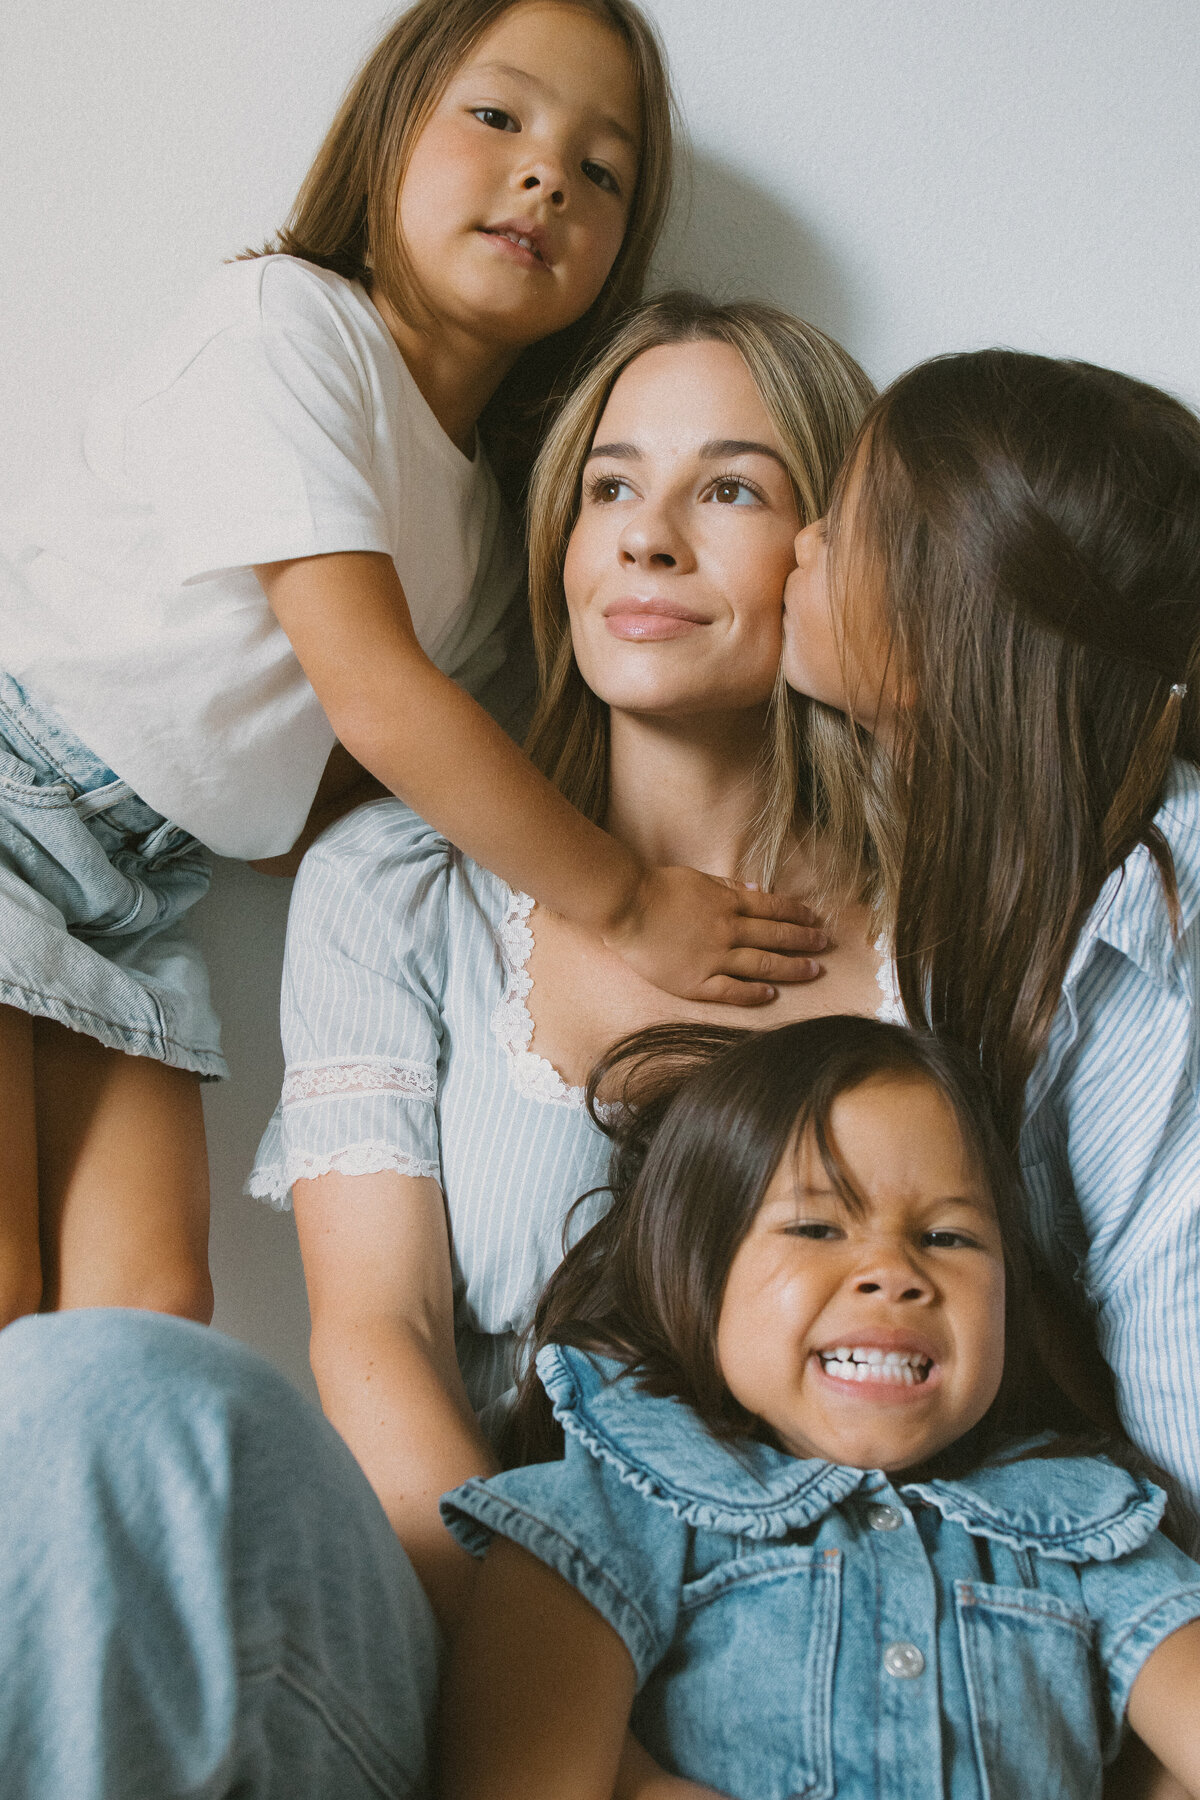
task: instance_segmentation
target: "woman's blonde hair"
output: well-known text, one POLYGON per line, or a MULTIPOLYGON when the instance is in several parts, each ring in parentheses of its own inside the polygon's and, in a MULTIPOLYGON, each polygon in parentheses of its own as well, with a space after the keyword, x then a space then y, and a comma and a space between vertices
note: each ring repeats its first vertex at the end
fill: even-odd
MULTIPOLYGON (((421 293, 398 226, 397 196, 417 138, 449 82, 484 34, 521 0, 420 0, 397 18, 360 67, 307 174, 285 226, 259 254, 286 253, 325 267, 384 295, 404 318, 420 317, 421 293)), ((622 244, 600 294, 580 320, 521 354, 479 422, 492 460, 511 489, 521 486, 552 396, 597 334, 640 298, 651 256, 667 213, 671 194, 674 108, 664 54, 655 30, 633 0, 563 0, 607 24, 624 42, 635 73, 641 137, 638 175, 622 244)))
MULTIPOLYGON (((623 322, 579 379, 554 421, 534 469, 529 502, 530 607, 541 695, 525 747, 532 760, 587 817, 602 824, 608 807, 609 709, 585 684, 574 657, 562 574, 567 545, 578 514, 584 465, 603 411, 620 373, 643 353, 657 346, 712 341, 728 344, 740 354, 777 432, 802 524, 824 513, 832 482, 875 391, 868 377, 849 354, 817 328, 766 304, 744 301, 717 305, 691 293, 672 292, 645 304, 623 322)), ((797 824, 821 827, 827 812, 826 787, 838 786, 840 819, 851 804, 858 767, 851 729, 842 715, 791 693, 780 674, 772 700, 758 831, 743 873, 769 885, 797 824)), ((829 860, 829 894, 861 885, 863 834, 829 860)))

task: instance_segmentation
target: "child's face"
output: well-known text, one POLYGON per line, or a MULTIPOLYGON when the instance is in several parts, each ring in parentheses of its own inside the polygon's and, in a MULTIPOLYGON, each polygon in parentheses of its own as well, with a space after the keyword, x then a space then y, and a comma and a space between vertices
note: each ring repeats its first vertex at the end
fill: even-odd
POLYGON ((780 655, 780 595, 790 566, 798 513, 779 438, 741 355, 728 344, 706 341, 652 347, 623 370, 601 415, 584 473, 580 509, 567 549, 563 576, 576 661, 588 686, 613 708, 663 719, 761 709, 773 691, 780 655))
POLYGON ((416 140, 399 196, 399 228, 425 298, 439 323, 502 350, 517 350, 575 321, 596 298, 619 251, 638 174, 640 121, 633 66, 622 40, 596 16, 567 4, 530 0, 504 13, 456 72, 416 140))
POLYGON ((838 1097, 830 1112, 830 1134, 841 1164, 865 1206, 861 1218, 852 1217, 831 1187, 811 1135, 781 1161, 749 1232, 734 1257, 724 1293, 718 1329, 718 1361, 735 1399, 770 1426, 790 1453, 859 1467, 899 1470, 924 1460, 958 1439, 984 1415, 1000 1387, 1004 1350, 1004 1270, 999 1227, 990 1197, 969 1165, 954 1114, 940 1092, 924 1078, 875 1077, 838 1097))
POLYGON ((880 578, 856 548, 857 475, 851 470, 840 513, 839 541, 845 545, 843 581, 835 588, 830 580, 828 522, 826 517, 801 530, 795 540, 796 566, 785 585, 783 671, 788 684, 798 691, 845 712, 885 741, 891 736, 897 704, 895 674, 891 665, 880 578))

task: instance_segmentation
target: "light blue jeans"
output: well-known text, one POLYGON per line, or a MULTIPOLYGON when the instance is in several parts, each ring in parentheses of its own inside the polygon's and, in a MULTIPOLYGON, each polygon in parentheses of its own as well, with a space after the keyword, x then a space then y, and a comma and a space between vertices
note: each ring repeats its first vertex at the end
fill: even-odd
POLYGON ((133 1311, 101 1310, 25 1318, 0 1333, 0 1781, 5 1800, 353 1800, 427 1795, 427 1743, 437 1681, 438 1634, 427 1602, 374 1494, 339 1436, 268 1364, 228 1338, 177 1319, 133 1311))

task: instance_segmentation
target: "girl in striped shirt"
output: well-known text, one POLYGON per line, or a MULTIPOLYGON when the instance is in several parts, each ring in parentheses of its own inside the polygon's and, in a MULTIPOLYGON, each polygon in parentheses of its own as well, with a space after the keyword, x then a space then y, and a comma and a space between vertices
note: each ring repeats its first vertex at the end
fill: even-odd
POLYGON ((1089 365, 997 350, 935 359, 899 379, 869 411, 825 519, 799 532, 797 569, 786 587, 785 671, 791 685, 857 720, 879 870, 879 905, 892 926, 899 991, 910 1020, 955 1040, 982 1064, 1010 1141, 1017 1141, 1055 1329, 1046 1347, 1054 1370, 1100 1418, 1113 1403, 1129 1436, 1172 1476, 1194 1532, 1200 1518, 1200 1120, 1200 1019, 1195 1002, 1200 970, 1200 422, 1174 398, 1129 377, 1089 365), (1099 1361, 1073 1369, 1076 1342, 1096 1341, 1116 1391, 1099 1361))

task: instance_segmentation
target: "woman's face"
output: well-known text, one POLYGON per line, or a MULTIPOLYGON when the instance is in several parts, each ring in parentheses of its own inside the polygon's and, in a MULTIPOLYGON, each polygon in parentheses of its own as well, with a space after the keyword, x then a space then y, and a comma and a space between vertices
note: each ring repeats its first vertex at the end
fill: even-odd
POLYGON ((781 654, 783 585, 794 564, 794 541, 799 519, 781 443, 740 354, 725 343, 704 341, 650 348, 621 372, 601 417, 584 471, 581 507, 566 553, 564 583, 576 660, 587 685, 614 709, 668 718, 762 707, 770 697, 781 654))
POLYGON ((839 580, 835 585, 830 578, 830 522, 827 516, 800 530, 794 544, 796 566, 785 585, 783 667, 786 682, 795 690, 846 713, 876 735, 889 740, 896 719, 896 681, 885 615, 881 576, 863 549, 857 518, 860 481, 857 468, 850 469, 839 513, 839 580))

